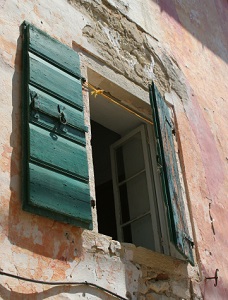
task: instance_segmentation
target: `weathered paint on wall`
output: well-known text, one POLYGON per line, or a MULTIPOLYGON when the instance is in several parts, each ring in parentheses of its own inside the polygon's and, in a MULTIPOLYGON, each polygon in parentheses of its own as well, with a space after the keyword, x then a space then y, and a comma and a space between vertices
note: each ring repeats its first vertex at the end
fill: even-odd
MULTIPOLYGON (((130 299, 191 299, 199 299, 203 295, 205 299, 226 299, 228 292, 226 220, 228 207, 227 121, 228 110, 227 99, 227 4, 225 0, 193 2, 179 1, 145 1, 125 0, 67 1, 63 0, 53 1, 6 0, 0 2, 0 61, 1 95, 0 118, 2 123, 0 138, 0 209, 0 268, 7 272, 30 278, 51 281, 90 281, 130 299), (34 24, 62 42, 80 51, 83 71, 86 76, 86 67, 98 68, 119 85, 132 85, 128 88, 138 92, 138 97, 147 102, 145 89, 153 77, 161 92, 174 104, 177 120, 182 152, 181 152, 196 245, 200 276, 197 273, 197 268, 188 268, 184 262, 129 245, 122 245, 102 235, 77 228, 23 212, 21 208, 20 190, 21 150, 20 146, 21 100, 21 38, 19 28, 24 19, 34 24), (218 287, 214 287, 213 280, 204 280, 205 276, 214 276, 215 268, 219 269, 218 287), (201 292, 197 285, 201 282, 201 292), (108 66, 109 71, 100 65, 108 66)), ((25 282, 0 276, 0 296, 4 299, 41 299, 49 297, 53 299, 113 299, 103 292, 94 288, 83 286, 52 287, 25 282)), ((85 90, 84 95, 86 106, 86 121, 89 126, 88 94, 85 90)), ((90 178, 93 178, 92 159, 90 155, 90 178)), ((97 229, 96 213, 93 209, 94 224, 97 229)), ((94 195, 94 183, 91 179, 92 194, 94 195)), ((88 150, 90 137, 88 134, 88 150)))

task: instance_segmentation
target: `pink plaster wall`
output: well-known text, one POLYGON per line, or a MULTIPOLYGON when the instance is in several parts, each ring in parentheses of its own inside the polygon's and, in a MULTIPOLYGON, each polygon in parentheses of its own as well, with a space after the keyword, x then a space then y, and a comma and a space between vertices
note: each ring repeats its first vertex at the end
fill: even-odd
POLYGON ((163 31, 162 41, 166 43, 185 75, 187 84, 189 88, 189 100, 183 102, 187 126, 182 126, 181 121, 179 126, 184 157, 187 180, 190 191, 190 197, 200 259, 203 275, 209 277, 214 276, 215 269, 219 268, 219 277, 218 286, 214 288, 214 282, 209 280, 201 285, 205 299, 228 299, 228 260, 227 256, 228 204, 228 124, 227 120, 228 112, 228 69, 227 65, 228 59, 228 2, 224 0, 204 1, 172 1, 159 0, 157 2, 160 8, 160 20, 163 31), (212 229, 211 218, 213 218, 214 233, 212 229))

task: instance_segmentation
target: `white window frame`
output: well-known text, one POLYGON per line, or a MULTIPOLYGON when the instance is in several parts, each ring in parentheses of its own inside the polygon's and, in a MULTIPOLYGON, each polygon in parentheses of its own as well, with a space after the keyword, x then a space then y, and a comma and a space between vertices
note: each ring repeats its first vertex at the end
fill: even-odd
MULTIPOLYGON (((116 219, 118 239, 119 241, 124 242, 123 233, 122 227, 127 225, 139 219, 148 214, 151 215, 153 235, 154 235, 155 251, 163 253, 168 255, 170 254, 168 238, 167 222, 165 214, 165 205, 164 205, 161 187, 161 183, 159 179, 159 170, 157 166, 155 146, 155 140, 153 134, 153 129, 151 125, 142 124, 127 134, 111 146, 110 150, 111 156, 112 173, 115 204, 116 219), (146 213, 135 218, 121 225, 121 209, 119 191, 118 175, 117 168, 117 164, 115 154, 116 149, 123 145, 137 133, 140 133, 142 142, 144 162, 145 162, 145 169, 140 172, 146 172, 146 176, 149 200, 150 210, 146 213)), ((133 177, 128 178, 125 182, 136 176, 140 173, 136 173, 133 177)))

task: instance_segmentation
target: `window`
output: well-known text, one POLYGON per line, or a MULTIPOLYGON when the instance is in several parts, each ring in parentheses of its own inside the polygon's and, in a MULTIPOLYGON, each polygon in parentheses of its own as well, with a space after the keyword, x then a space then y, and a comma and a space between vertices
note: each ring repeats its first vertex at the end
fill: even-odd
MULTIPOLYGON (((128 242, 167 254, 175 253, 170 245, 169 240, 173 242, 179 251, 192 262, 191 240, 188 233, 182 196, 182 187, 180 183, 174 143, 174 125, 171 115, 172 109, 167 106, 154 84, 151 88, 151 100, 153 107, 154 125, 152 126, 100 96, 94 97, 90 95, 90 107, 92 122, 92 145, 94 164, 99 232, 111 236, 119 241, 128 242)), ((110 86, 115 89, 114 84, 106 83, 107 79, 94 79, 96 73, 92 71, 91 80, 95 82, 100 81, 102 89, 110 91, 110 86)))
POLYGON ((90 95, 90 105, 92 136, 92 145, 94 168, 96 191, 96 202, 98 217, 98 227, 100 232, 120 241, 127 242, 163 253, 170 254, 168 245, 167 228, 164 213, 164 207, 162 198, 155 189, 155 185, 153 167, 158 170, 156 164, 153 166, 152 158, 155 153, 153 138, 153 129, 151 125, 144 122, 136 116, 111 103, 100 96, 94 97, 90 95), (157 197, 159 197, 160 206, 158 206, 157 197), (104 115, 99 112, 105 112, 104 115))
MULTIPOLYGON (((152 85, 150 92, 153 113, 154 127, 135 116, 125 112, 122 108, 114 108, 105 100, 102 107, 95 101, 91 101, 91 114, 92 142, 95 176, 99 231, 121 241, 129 242, 170 255, 168 238, 175 244, 178 250, 192 262, 191 241, 186 223, 179 174, 173 140, 173 125, 170 115, 170 109, 163 100, 156 87, 152 85)), ((23 99, 22 103, 23 155, 23 172, 22 176, 23 196, 23 209, 27 211, 92 230, 92 223, 87 156, 85 135, 88 129, 84 124, 84 117, 80 67, 78 54, 70 48, 60 43, 35 27, 25 22, 23 26, 23 99)))

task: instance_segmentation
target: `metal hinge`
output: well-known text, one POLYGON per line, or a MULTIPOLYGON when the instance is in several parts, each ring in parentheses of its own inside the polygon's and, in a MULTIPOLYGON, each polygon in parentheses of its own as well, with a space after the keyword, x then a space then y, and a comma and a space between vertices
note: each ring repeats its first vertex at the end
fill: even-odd
POLYGON ((96 203, 94 199, 91 199, 91 207, 94 208, 95 208, 95 205, 96 203))
POLYGON ((192 238, 185 234, 184 235, 185 240, 187 240, 187 241, 193 249, 194 246, 194 243, 192 238))
POLYGON ((165 117, 166 121, 169 125, 171 129, 173 135, 175 136, 176 133, 174 125, 169 121, 167 117, 165 117))

